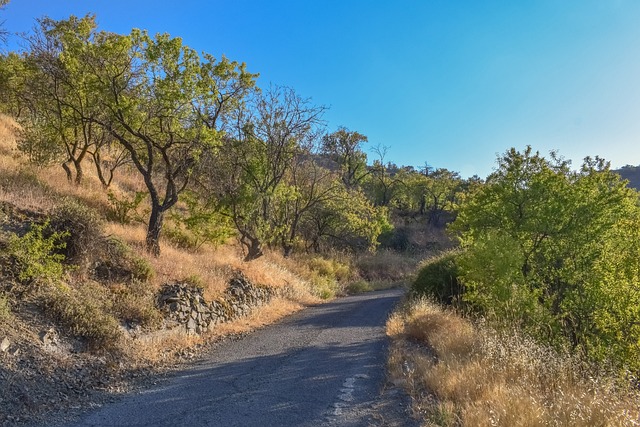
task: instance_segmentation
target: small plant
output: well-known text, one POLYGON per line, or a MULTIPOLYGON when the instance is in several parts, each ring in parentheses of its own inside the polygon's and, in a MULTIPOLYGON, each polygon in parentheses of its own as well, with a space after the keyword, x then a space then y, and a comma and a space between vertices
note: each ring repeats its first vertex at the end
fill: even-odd
POLYGON ((202 277, 196 274, 191 274, 183 279, 183 282, 185 282, 195 286, 196 287, 202 290, 204 290, 206 286, 206 284, 202 277))
POLYGON ((10 235, 8 243, 8 252, 14 264, 18 279, 27 283, 55 283, 61 280, 65 272, 63 263, 65 256, 59 252, 65 248, 66 244, 64 240, 69 236, 69 232, 59 232, 47 233, 49 226, 49 220, 42 224, 32 224, 31 229, 21 237, 15 234, 10 235))
POLYGON ((122 198, 118 198, 111 190, 106 194, 111 207, 111 208, 107 215, 108 219, 124 224, 128 224, 139 219, 136 212, 141 203, 146 197, 147 193, 143 191, 139 191, 134 193, 133 197, 129 197, 123 196, 122 198))
POLYGON ((2 294, 0 294, 0 322, 8 321, 10 320, 12 316, 11 307, 8 299, 6 295, 2 294))

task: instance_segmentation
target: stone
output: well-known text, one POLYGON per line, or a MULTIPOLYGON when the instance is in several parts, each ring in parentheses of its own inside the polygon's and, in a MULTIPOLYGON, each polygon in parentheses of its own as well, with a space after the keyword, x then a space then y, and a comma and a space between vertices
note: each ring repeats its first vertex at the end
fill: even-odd
POLYGON ((0 344, 0 351, 5 352, 8 350, 11 344, 8 338, 6 337, 5 337, 0 344))

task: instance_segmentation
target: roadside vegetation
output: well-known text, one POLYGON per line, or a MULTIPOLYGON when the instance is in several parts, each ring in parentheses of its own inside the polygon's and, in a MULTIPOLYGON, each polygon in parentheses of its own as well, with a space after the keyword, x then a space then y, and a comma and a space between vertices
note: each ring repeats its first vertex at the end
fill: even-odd
POLYGON ((488 322, 472 321, 427 299, 415 299, 395 313, 387 322, 387 333, 392 342, 388 364, 390 380, 407 390, 411 397, 414 416, 422 420, 425 426, 635 426, 640 422, 639 393, 603 366, 588 364, 580 357, 566 350, 559 350, 543 345, 525 334, 517 327, 497 329, 488 322))
POLYGON ((414 408, 428 425, 501 426, 523 425, 632 426, 640 424, 638 384, 640 353, 640 295, 637 247, 640 213, 637 194, 604 160, 587 158, 578 170, 571 170, 569 162, 552 153, 548 159, 528 147, 522 153, 512 148, 499 158, 496 170, 484 183, 466 194, 449 229, 460 241, 459 247, 424 260, 418 269, 412 287, 412 300, 389 320, 387 331, 395 343, 389 360, 391 376, 405 385, 414 398, 414 408))

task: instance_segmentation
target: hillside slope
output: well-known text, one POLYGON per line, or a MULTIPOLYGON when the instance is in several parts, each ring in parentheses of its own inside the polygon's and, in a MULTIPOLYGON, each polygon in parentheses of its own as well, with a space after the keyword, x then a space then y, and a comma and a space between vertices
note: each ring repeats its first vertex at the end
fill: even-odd
POLYGON ((640 190, 640 166, 632 166, 628 165, 614 171, 619 174, 623 178, 629 181, 629 186, 636 189, 636 190, 640 190))

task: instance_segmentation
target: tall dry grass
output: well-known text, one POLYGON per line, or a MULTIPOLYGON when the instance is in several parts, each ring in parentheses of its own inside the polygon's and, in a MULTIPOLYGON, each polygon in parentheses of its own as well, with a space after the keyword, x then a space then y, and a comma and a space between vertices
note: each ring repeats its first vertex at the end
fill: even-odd
POLYGON ((603 373, 587 370, 577 358, 539 345, 516 331, 499 332, 485 325, 474 325, 467 320, 428 301, 420 300, 393 314, 387 324, 387 334, 394 340, 389 359, 390 379, 399 384, 403 384, 412 397, 415 413, 422 418, 426 426, 602 426, 640 426, 640 394, 603 373))

